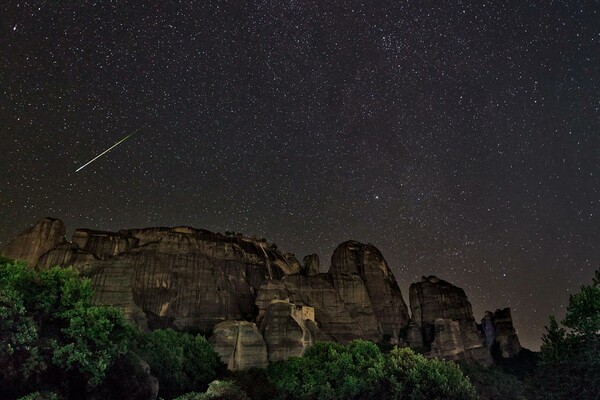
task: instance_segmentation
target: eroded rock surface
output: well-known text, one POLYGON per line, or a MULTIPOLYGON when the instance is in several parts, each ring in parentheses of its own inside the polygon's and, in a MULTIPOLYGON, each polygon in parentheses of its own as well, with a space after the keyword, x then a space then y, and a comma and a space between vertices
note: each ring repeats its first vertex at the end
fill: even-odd
POLYGON ((257 317, 256 294, 261 283, 267 279, 280 279, 288 273, 299 273, 302 267, 292 255, 282 253, 268 246, 266 242, 238 236, 233 237, 187 227, 134 229, 110 232, 81 229, 75 231, 71 243, 64 239, 66 228, 60 220, 46 218, 24 232, 6 247, 2 253, 8 257, 23 260, 38 268, 73 265, 92 280, 95 301, 100 304, 115 306, 123 309, 127 318, 142 328, 170 327, 198 331, 209 331, 218 323, 228 319, 253 320, 257 317))
POLYGON ((375 246, 352 241, 348 241, 338 246, 333 255, 329 273, 332 277, 335 286, 346 303, 351 314, 361 326, 367 337, 374 335, 388 335, 393 339, 397 339, 401 329, 407 326, 409 321, 408 310, 396 280, 381 253, 375 246))
POLYGON ((496 353, 503 358, 509 358, 516 357, 522 349, 513 324, 510 308, 498 309, 494 312, 487 311, 482 321, 482 325, 486 340, 486 345, 491 349, 492 353, 496 353))
POLYGON ((303 264, 302 273, 306 275, 314 276, 320 273, 320 263, 319 258, 317 254, 313 254, 303 257, 303 264))
POLYGON ((262 336, 257 327, 252 321, 223 321, 216 325, 210 340, 215 350, 230 371, 237 371, 252 368, 266 368, 268 365, 267 348, 262 336))
POLYGON ((113 232, 77 229, 70 242, 65 240, 65 225, 59 220, 46 218, 21 234, 3 250, 3 255, 25 261, 32 267, 43 269, 56 265, 73 265, 92 281, 95 303, 120 307, 128 319, 143 329, 172 328, 197 332, 216 332, 213 340, 230 369, 242 369, 252 366, 265 366, 268 359, 279 360, 301 353, 316 340, 329 340, 345 343, 358 338, 377 341, 387 336, 394 342, 398 339, 435 357, 491 364, 490 348, 498 348, 503 357, 512 357, 521 350, 508 309, 486 314, 480 330, 475 322, 470 304, 463 290, 433 276, 425 278, 410 287, 411 319, 397 282, 381 253, 373 245, 350 241, 340 244, 333 254, 329 271, 322 274, 317 254, 305 256, 302 266, 293 254, 280 252, 264 240, 236 235, 224 235, 190 227, 129 229, 113 232))
POLYGON ((297 306, 305 306, 312 307, 315 311, 315 323, 321 331, 319 340, 326 339, 333 340, 345 343, 357 338, 365 338, 364 332, 358 323, 353 319, 339 293, 335 288, 329 274, 320 274, 313 276, 308 276, 301 274, 286 275, 281 281, 268 281, 263 283, 259 291, 256 304, 259 310, 258 314, 260 322, 260 316, 265 314, 268 307, 273 300, 285 300, 297 306))
POLYGON ((64 224, 61 220, 52 218, 44 218, 38 222, 32 227, 24 231, 20 234, 4 248, 1 254, 6 257, 26 262, 31 267, 35 267, 40 256, 53 248, 57 245, 65 241, 66 228, 64 224))
POLYGON ((260 330, 267 346, 269 361, 273 362, 277 361, 281 361, 293 356, 301 356, 307 348, 313 344, 313 340, 311 332, 305 321, 310 321, 314 322, 314 310, 312 307, 298 306, 287 301, 275 300, 268 305, 265 316, 260 326, 260 330))
POLYGON ((489 349, 485 344, 485 340, 474 319, 471 305, 468 300, 464 290, 434 276, 423 277, 421 282, 414 283, 410 286, 409 293, 411 307, 413 331, 409 343, 410 347, 421 347, 426 351, 430 351, 432 356, 457 360, 465 360, 485 365, 491 365, 492 361, 489 349), (421 339, 417 338, 414 331, 414 326, 420 327, 421 339))

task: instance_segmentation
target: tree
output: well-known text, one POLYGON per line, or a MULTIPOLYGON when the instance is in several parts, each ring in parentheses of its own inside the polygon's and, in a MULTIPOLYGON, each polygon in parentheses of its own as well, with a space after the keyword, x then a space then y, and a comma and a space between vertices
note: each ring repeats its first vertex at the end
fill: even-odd
POLYGON ((469 364, 460 365, 461 368, 475 387, 481 400, 524 400, 525 396, 522 382, 513 375, 505 372, 501 369, 497 367, 493 367, 489 368, 477 365, 469 364))
POLYGON ((0 264, 0 366, 0 397, 13 397, 39 389, 48 384, 59 385, 61 393, 73 396, 91 390, 100 383, 115 360, 127 351, 129 345, 130 329, 126 324, 120 311, 112 308, 93 306, 90 280, 81 279, 75 269, 55 267, 45 271, 34 271, 22 263, 1 259, 0 264))
POLYGON ((218 355, 203 336, 177 332, 172 329, 161 329, 145 334, 141 334, 138 340, 136 349, 139 354, 149 365, 152 372, 159 380, 159 394, 164 397, 171 398, 188 392, 205 390, 210 382, 214 380, 224 367, 218 355))
POLYGON ((591 285, 583 285, 579 293, 570 295, 565 319, 559 324, 554 317, 550 317, 550 321, 542 340, 540 355, 540 365, 530 385, 531 397, 541 399, 569 399, 574 398, 586 400, 600 398, 600 269, 595 274, 591 285))

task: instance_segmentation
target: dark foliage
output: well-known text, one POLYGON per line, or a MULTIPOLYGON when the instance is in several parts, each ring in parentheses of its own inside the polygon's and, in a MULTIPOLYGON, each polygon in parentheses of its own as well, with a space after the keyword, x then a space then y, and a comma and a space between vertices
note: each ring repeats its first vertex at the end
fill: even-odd
POLYGON ((565 319, 560 324, 552 317, 544 335, 540 355, 540 365, 529 386, 530 397, 534 399, 555 400, 569 399, 592 400, 600 399, 600 270, 595 273, 591 285, 582 286, 580 292, 570 296, 565 319))
POLYGON ((62 397, 83 398, 101 383, 114 361, 127 352, 132 332, 125 323, 121 312, 113 308, 94 306, 91 301, 92 293, 89 280, 79 278, 76 271, 70 268, 56 268, 37 272, 20 263, 2 259, 0 263, 0 366, 0 398, 14 398, 36 391, 56 391, 62 397))
POLYGON ((140 335, 136 344, 136 351, 149 365, 153 375, 158 378, 160 385, 159 396, 166 398, 172 398, 189 392, 206 390, 208 384, 224 372, 224 366, 211 346, 203 336, 177 332, 172 329, 163 329, 140 335))

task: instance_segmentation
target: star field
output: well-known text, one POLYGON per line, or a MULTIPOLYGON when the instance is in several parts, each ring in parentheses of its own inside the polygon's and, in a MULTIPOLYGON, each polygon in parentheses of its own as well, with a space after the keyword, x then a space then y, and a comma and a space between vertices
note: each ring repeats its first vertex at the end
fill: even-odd
POLYGON ((549 314, 563 316, 569 293, 590 280, 600 263, 600 3, 577 1, 467 1, 433 2, 383 1, 171 1, 146 4, 130 1, 8 1, 0 5, 0 247, 43 216, 61 217, 70 229, 82 227, 111 230, 134 227, 186 225, 218 231, 232 230, 265 237, 301 257, 318 252, 325 268, 336 245, 349 239, 373 243, 384 253, 407 299, 408 284, 432 273, 466 290, 478 320, 485 311, 510 306, 522 344, 537 350, 549 314), (138 134, 76 174, 78 167, 136 129, 138 134))

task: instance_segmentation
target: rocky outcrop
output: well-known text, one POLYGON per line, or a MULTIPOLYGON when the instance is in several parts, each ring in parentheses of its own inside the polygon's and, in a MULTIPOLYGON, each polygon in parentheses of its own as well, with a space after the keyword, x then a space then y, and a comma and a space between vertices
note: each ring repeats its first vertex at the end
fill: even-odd
POLYGON ((257 298, 257 306, 259 310, 259 316, 265 313, 268 306, 272 300, 286 300, 295 305, 312 307, 315 311, 315 322, 321 331, 319 340, 327 339, 345 343, 357 338, 365 338, 365 334, 360 325, 351 316, 342 297, 333 285, 331 278, 328 274, 321 274, 314 276, 308 276, 301 274, 286 275, 280 282, 266 282, 262 285, 257 298))
POLYGON ((209 331, 218 323, 228 319, 251 320, 256 319, 255 295, 264 279, 280 279, 288 273, 298 273, 302 267, 292 255, 282 253, 268 246, 267 242, 239 236, 232 237, 186 227, 134 229, 110 232, 81 229, 75 231, 71 242, 64 241, 65 227, 61 220, 45 219, 23 233, 3 250, 7 257, 24 260, 38 268, 48 268, 55 265, 73 265, 93 281, 94 301, 100 304, 115 306, 123 309, 127 318, 142 328, 169 327, 199 331, 209 331))
POLYGON ((267 348, 262 336, 257 327, 253 322, 243 321, 224 321, 215 326, 210 340, 215 350, 226 365, 229 370, 234 371, 244 370, 252 367, 259 368, 266 368, 268 365, 267 348))
POLYGON ((522 349, 514 327, 511 315, 510 308, 498 309, 494 312, 487 311, 482 321, 482 325, 485 336, 487 346, 491 351, 494 356, 498 356, 504 358, 510 358, 518 356, 522 349))
POLYGON ((267 346, 269 361, 273 362, 285 360, 290 357, 295 356, 301 356, 307 348, 313 344, 312 333, 304 321, 310 321, 314 322, 314 311, 313 307, 297 306, 288 301, 274 300, 268 305, 265 316, 260 326, 260 330, 267 346))
POLYGON ((320 273, 320 263, 319 258, 317 254, 312 254, 304 257, 303 262, 302 273, 310 276, 314 276, 320 273))
POLYGON ((329 272, 336 288, 344 300, 351 314, 361 326, 367 337, 387 335, 393 339, 397 339, 401 330, 408 325, 409 320, 407 307, 403 299, 396 280, 379 250, 371 244, 364 244, 353 241, 348 241, 338 246, 332 257, 331 267, 329 272))
POLYGON ((172 328, 197 332, 216 332, 213 340, 225 362, 233 369, 265 366, 268 359, 275 361, 302 354, 314 341, 323 340, 345 343, 358 338, 378 341, 388 337, 392 343, 407 344, 437 357, 475 362, 486 365, 491 363, 490 350, 498 349, 502 357, 513 357, 520 348, 508 309, 486 314, 480 329, 475 322, 471 306, 463 290, 431 275, 410 286, 411 320, 397 282, 381 253, 373 245, 350 241, 338 245, 333 255, 329 272, 320 273, 319 257, 315 254, 304 257, 302 266, 293 254, 281 252, 264 240, 236 235, 225 235, 188 227, 129 229, 112 232, 83 229, 76 230, 70 242, 64 240, 65 226, 60 220, 46 218, 21 234, 3 250, 3 255, 25 261, 39 269, 72 265, 92 281, 95 303, 114 306, 123 310, 126 318, 142 329, 172 328))
POLYGON ((82 250, 93 254, 102 259, 130 250, 139 243, 139 239, 133 236, 129 235, 127 231, 123 231, 118 233, 85 229, 77 229, 73 235, 71 241, 82 250))
POLYGON ((65 241, 66 228, 64 224, 61 220, 52 218, 44 218, 30 228, 21 233, 18 237, 7 245, 2 251, 2 255, 9 258, 26 262, 29 266, 34 267, 37 263, 39 257, 59 244, 65 241))
POLYGON ((413 332, 408 344, 412 347, 421 347, 433 356, 457 360, 465 360, 485 365, 492 365, 492 360, 489 350, 485 344, 483 333, 479 329, 473 316, 472 308, 463 289, 457 287, 434 276, 423 277, 421 282, 414 283, 410 286, 409 293, 412 316, 411 326, 413 326, 413 332), (415 326, 420 328, 421 338, 417 338, 414 331, 415 326))

